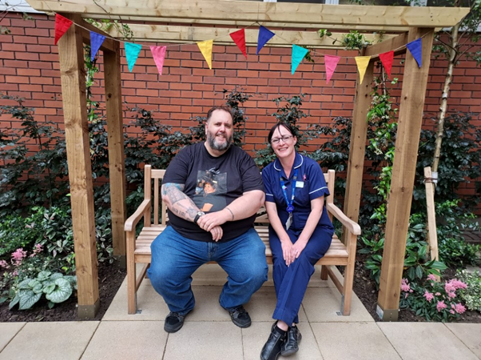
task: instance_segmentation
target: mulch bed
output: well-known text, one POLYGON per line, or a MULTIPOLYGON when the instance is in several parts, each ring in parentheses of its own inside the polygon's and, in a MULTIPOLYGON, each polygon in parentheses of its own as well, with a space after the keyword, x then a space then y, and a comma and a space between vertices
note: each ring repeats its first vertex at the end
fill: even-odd
MULTIPOLYGON (((53 309, 48 309, 46 302, 41 300, 29 310, 18 310, 17 306, 10 310, 8 308, 8 304, 4 304, 0 305, 0 322, 23 322, 68 321, 77 321, 77 297, 73 296, 65 302, 55 305, 53 309)), ((99 263, 99 287, 100 307, 97 315, 94 320, 101 320, 111 303, 126 275, 126 270, 119 267, 117 263, 111 264, 99 263)))

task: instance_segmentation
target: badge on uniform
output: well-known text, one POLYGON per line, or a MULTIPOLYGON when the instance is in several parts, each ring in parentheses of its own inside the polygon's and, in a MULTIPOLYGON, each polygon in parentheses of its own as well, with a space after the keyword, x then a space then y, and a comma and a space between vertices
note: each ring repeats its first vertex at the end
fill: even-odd
POLYGON ((304 186, 304 182, 297 181, 296 184, 296 188, 303 188, 304 186))
POLYGON ((289 213, 289 215, 288 219, 286 223, 286 230, 290 230, 289 229, 292 224, 292 213, 293 212, 289 213))

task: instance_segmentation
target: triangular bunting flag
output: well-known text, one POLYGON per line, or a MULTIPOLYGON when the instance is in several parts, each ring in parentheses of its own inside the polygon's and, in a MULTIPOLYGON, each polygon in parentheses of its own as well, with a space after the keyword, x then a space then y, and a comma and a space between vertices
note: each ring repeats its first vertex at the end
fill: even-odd
POLYGON ((131 72, 136 62, 141 49, 141 44, 137 44, 133 43, 125 42, 125 49, 127 62, 130 73, 131 72))
POLYGON ((100 48, 106 37, 100 34, 90 31, 91 47, 91 60, 93 63, 95 56, 100 48))
POLYGON ((406 45, 408 49, 411 53, 417 63, 419 68, 421 67, 422 61, 422 47, 421 38, 411 42, 406 45))
POLYGON ((56 45, 58 41, 65 33, 73 23, 72 21, 58 14, 56 14, 55 19, 55 37, 54 44, 56 45))
POLYGON ((389 78, 391 78, 391 70, 393 62, 394 55, 394 51, 388 51, 390 52, 383 53, 379 55, 381 61, 384 67, 385 68, 389 78))
POLYGON ((329 82, 335 70, 340 59, 340 56, 326 55, 324 56, 326 75, 326 83, 330 83, 329 82))
POLYGON ((233 40, 244 55, 247 60, 246 46, 245 39, 245 29, 241 29, 235 32, 229 34, 233 40))
POLYGON ((271 31, 263 26, 260 26, 259 30, 258 41, 257 50, 256 54, 258 55, 260 51, 264 46, 275 34, 271 31))
POLYGON ((291 74, 294 74, 298 66, 308 52, 308 49, 293 44, 292 46, 291 65, 291 74))
POLYGON ((355 58, 360 76, 360 84, 362 84, 363 80, 367 67, 368 67, 371 56, 357 56, 355 58))
POLYGON ((212 56, 213 40, 205 40, 207 41, 197 42, 197 44, 207 63, 208 63, 209 69, 212 69, 212 56))
POLYGON ((163 66, 166 53, 166 46, 150 46, 151 51, 153 55, 154 60, 158 69, 160 75, 162 75, 163 66))

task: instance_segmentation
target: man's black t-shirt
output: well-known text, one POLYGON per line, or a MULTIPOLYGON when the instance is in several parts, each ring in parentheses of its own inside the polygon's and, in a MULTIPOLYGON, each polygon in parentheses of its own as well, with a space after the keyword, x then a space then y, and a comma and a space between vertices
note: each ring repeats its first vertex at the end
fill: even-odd
MULTIPOLYGON (((256 190, 264 191, 263 181, 259 170, 250 156, 238 147, 231 146, 227 152, 219 157, 214 157, 209 154, 203 143, 197 143, 181 150, 171 162, 166 171, 163 183, 185 184, 183 192, 192 199, 197 206, 206 213, 220 211, 245 192, 256 190)), ((168 210, 169 223, 178 233, 189 239, 208 242, 213 241, 211 233, 203 230, 197 225, 192 222, 184 220, 168 210)), ((222 242, 231 240, 243 234, 251 228, 255 219, 255 215, 248 218, 236 221, 229 221, 222 225, 223 233, 222 242)))

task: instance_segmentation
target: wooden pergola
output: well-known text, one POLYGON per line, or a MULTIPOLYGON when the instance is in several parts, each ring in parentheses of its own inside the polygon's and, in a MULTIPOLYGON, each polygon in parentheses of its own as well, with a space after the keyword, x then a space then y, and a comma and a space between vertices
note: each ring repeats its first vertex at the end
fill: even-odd
MULTIPOLYGON (((374 35, 365 34, 374 44, 366 48, 362 54, 372 56, 362 84, 357 81, 344 208, 344 212, 353 220, 358 221, 367 131, 367 113, 370 106, 374 64, 379 54, 394 50, 396 55, 406 53, 406 44, 423 36, 422 63, 420 69, 412 55, 405 58, 397 135, 388 210, 378 306, 378 313, 383 320, 397 320, 400 290, 419 141, 433 38, 435 29, 456 25, 468 12, 469 8, 402 7, 276 3, 256 1, 198 0, 140 0, 133 2, 126 0, 27 0, 34 9, 48 13, 59 13, 79 26, 72 26, 58 42, 72 210, 78 284, 78 318, 94 318, 99 308, 99 296, 93 196, 87 112, 83 44, 90 44, 89 29, 98 33, 102 32, 82 19, 86 18, 118 20, 129 25, 135 36, 128 41, 190 43, 216 38, 215 44, 233 44, 228 35, 234 31, 257 23, 276 30, 279 35, 269 42, 267 46, 289 46, 293 44, 317 48, 341 49, 329 39, 320 39, 316 31, 321 28, 340 32, 337 37, 350 30, 386 32, 380 43, 374 35)), ((107 38, 103 43, 106 110, 108 129, 109 156, 114 254, 125 259, 125 238, 123 227, 126 216, 126 187, 122 124, 120 42, 107 38)), ((246 29, 246 45, 257 44, 257 31, 246 29)), ((121 39, 114 27, 108 36, 121 39)))

